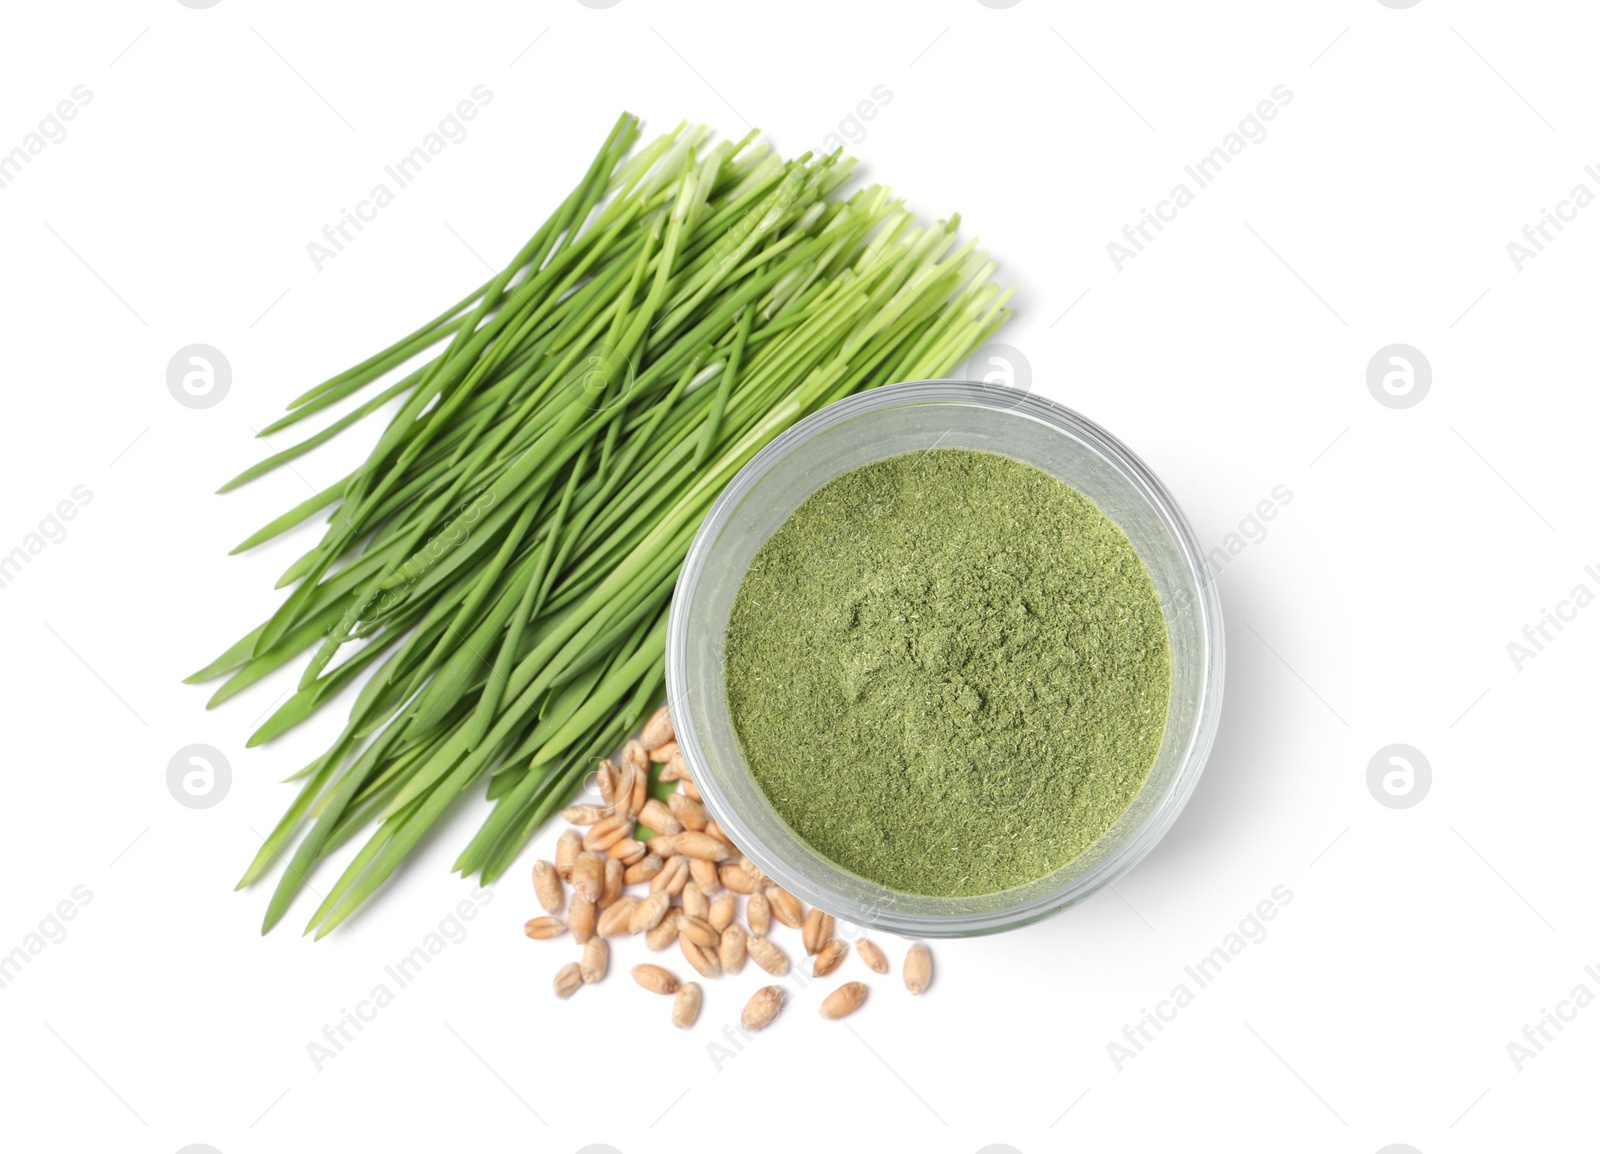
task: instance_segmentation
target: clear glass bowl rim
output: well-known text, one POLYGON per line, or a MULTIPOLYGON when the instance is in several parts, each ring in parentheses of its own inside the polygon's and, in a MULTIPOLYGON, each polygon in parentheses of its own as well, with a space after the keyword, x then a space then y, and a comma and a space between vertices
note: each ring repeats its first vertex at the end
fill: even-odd
POLYGON ((775 855, 729 803, 697 739, 690 711, 674 711, 675 734, 682 754, 710 814, 757 867, 798 898, 857 925, 915 937, 961 937, 1013 929, 1049 917, 1093 895, 1135 866, 1171 827, 1194 790, 1214 743, 1222 702, 1224 643, 1220 600, 1195 533, 1170 492, 1136 454, 1091 419, 1048 399, 975 380, 922 380, 886 385, 844 398, 799 421, 767 445, 742 467, 710 508, 688 551, 673 597, 666 644, 666 681, 669 702, 683 699, 689 643, 686 613, 710 550, 733 513, 767 473, 797 447, 840 424, 878 410, 916 404, 973 405, 1003 410, 1038 421, 1089 446, 1144 496, 1167 529, 1190 575, 1200 621, 1204 668, 1200 670, 1202 700, 1182 763, 1165 795, 1097 871, 1031 900, 979 913, 912 914, 889 907, 868 907, 815 883, 775 855))

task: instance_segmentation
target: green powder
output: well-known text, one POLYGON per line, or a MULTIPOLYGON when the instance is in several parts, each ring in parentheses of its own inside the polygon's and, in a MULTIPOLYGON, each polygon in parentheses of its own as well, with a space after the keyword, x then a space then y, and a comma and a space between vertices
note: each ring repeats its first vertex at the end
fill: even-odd
POLYGON ((1149 773, 1164 734, 1170 675, 1168 639, 1157 592, 1124 533, 1087 498, 1039 469, 1001 455, 967 450, 936 450, 886 459, 841 475, 810 496, 757 553, 738 593, 726 636, 725 675, 732 720, 753 774, 780 815, 817 853, 894 891, 949 896, 993 893, 1045 875, 1087 849, 1125 809, 1149 773))

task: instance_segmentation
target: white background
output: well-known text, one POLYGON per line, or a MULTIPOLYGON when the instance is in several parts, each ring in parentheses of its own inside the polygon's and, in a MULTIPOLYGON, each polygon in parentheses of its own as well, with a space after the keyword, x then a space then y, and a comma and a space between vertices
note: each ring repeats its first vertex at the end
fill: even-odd
POLYGON ((78 885, 93 898, 0 995, 0 1095, 8 1148, 48 1150, 516 1149, 894 1146, 1347 1151, 1590 1148, 1600 1008, 1587 1008, 1518 1073, 1506 1046, 1600 963, 1593 883, 1595 665, 1600 610, 1585 610, 1518 672, 1505 647, 1600 564, 1592 517, 1597 208, 1583 212, 1518 272, 1505 248, 1600 162, 1593 80, 1596 28, 1586 6, 1472 2, 1152 5, 804 4, 575 3, 345 4, 146 1, 9 6, 0 40, 0 149, 9 149, 79 83, 94 98, 0 196, 7 416, 0 428, 0 553, 18 545, 79 484, 93 499, 0 596, 6 783, 0 850, 0 953, 18 945, 78 885), (271 581, 310 538, 230 559, 231 544, 354 462, 369 433, 226 498, 210 490, 262 451, 251 435, 303 389, 384 345, 476 284, 545 217, 625 107, 659 131, 688 116, 735 136, 758 124, 788 154, 819 144, 879 84, 893 94, 854 146, 867 171, 932 216, 958 208, 1018 288, 1019 315, 1000 337, 1027 358, 1037 391, 1087 413, 1126 440, 1170 485, 1210 548, 1279 484, 1294 498, 1219 577, 1228 631, 1226 702, 1217 748, 1189 806, 1161 846, 1115 887, 1050 922, 1000 937, 935 945, 936 985, 915 1001, 887 977, 846 1026, 817 1018, 818 987, 797 995, 776 1026, 718 1068, 706 1049, 763 976, 711 982, 700 1027, 685 1034, 623 972, 643 947, 619 949, 609 981, 558 1003, 548 985, 572 944, 527 942, 529 853, 454 944, 319 1073, 306 1048, 471 891, 447 869, 484 807, 476 795, 353 928, 315 946, 296 935, 304 903, 266 940, 256 936, 267 893, 230 888, 293 792, 277 782, 322 748, 336 716, 248 752, 242 740, 297 676, 290 670, 214 713, 180 679, 276 606, 271 581), (304 247, 479 83, 494 93, 469 132, 320 273, 304 247), (1119 273, 1105 248, 1280 83, 1294 96, 1255 143, 1119 273), (1259 940, 1119 1072, 1106 1049, 1279 884, 1294 894, 1259 940), (221 405, 193 412, 167 393, 166 362, 193 341, 223 349, 235 376, 221 405), (164 785, 169 757, 197 741, 227 752, 234 784, 214 809, 183 809, 164 785), (1392 741, 1417 746, 1433 765, 1432 790, 1412 809, 1386 809, 1367 791, 1367 761, 1392 741), (1392 341, 1424 352, 1434 384, 1413 409, 1380 406, 1365 386, 1368 359, 1392 341))

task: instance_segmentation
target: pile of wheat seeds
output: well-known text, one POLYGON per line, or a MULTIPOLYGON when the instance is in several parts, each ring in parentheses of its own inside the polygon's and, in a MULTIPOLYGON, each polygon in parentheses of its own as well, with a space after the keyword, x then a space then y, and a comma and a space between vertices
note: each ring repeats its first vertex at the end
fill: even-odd
MULTIPOLYGON (((750 862, 707 812, 676 743, 668 708, 663 705, 614 760, 601 760, 594 779, 603 804, 573 804, 561 813, 569 827, 558 838, 554 862, 540 859, 533 868, 534 890, 545 913, 525 923, 527 937, 544 940, 569 934, 582 949, 580 960, 564 964, 552 981, 557 997, 568 998, 583 986, 599 983, 610 970, 610 939, 641 935, 650 951, 662 952, 676 944, 684 962, 703 979, 739 974, 750 960, 767 974, 781 979, 790 973, 790 955, 771 937, 775 924, 797 931, 814 979, 830 976, 846 962, 849 947, 835 932, 834 918, 819 908, 808 909, 750 862), (657 782, 677 784, 665 801, 650 795, 653 763, 657 782)), ((705 993, 695 980, 683 981, 669 965, 647 963, 633 966, 632 978, 643 989, 672 998, 671 1023, 687 1030, 697 1021, 705 993)), ((783 986, 768 985, 756 990, 742 1010, 741 1025, 752 1032, 775 1020, 786 999, 783 986)), ((859 1009, 869 993, 865 981, 846 981, 825 996, 819 1010, 824 1019, 841 1019, 859 1009)), ((919 995, 930 985, 933 960, 925 943, 910 944, 903 963, 904 986, 919 995)), ((854 944, 862 963, 876 975, 889 972, 889 959, 876 943, 861 935, 854 944)))

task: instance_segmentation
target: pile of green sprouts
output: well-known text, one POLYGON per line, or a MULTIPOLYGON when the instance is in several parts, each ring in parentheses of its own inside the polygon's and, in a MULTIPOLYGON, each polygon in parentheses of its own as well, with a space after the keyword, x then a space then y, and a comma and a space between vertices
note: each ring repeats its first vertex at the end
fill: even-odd
POLYGON ((881 186, 841 195, 853 163, 837 154, 783 161, 754 138, 710 144, 706 128, 684 125, 636 149, 640 123, 624 114, 576 187, 499 275, 396 344, 302 395, 263 435, 273 435, 360 393, 362 402, 315 434, 251 467, 222 488, 231 489, 283 465, 382 409, 399 405, 360 467, 251 535, 235 551, 254 547, 313 517, 327 519, 320 541, 290 566, 278 586, 293 588, 275 614, 189 680, 228 677, 210 701, 215 706, 310 649, 298 689, 250 738, 252 746, 286 732, 366 674, 339 738, 295 777, 301 790, 244 875, 241 888, 288 859, 265 915, 264 932, 277 923, 320 863, 359 833, 368 839, 325 894, 306 928, 319 938, 338 926, 383 884, 461 793, 484 779, 493 808, 454 866, 491 882, 662 696, 668 604, 681 563, 708 507, 743 464, 792 423, 834 400, 889 382, 946 375, 1007 318, 1007 293, 989 280, 994 266, 970 243, 956 247, 956 219, 924 227, 881 186), (378 387, 430 350, 432 358, 378 387))

